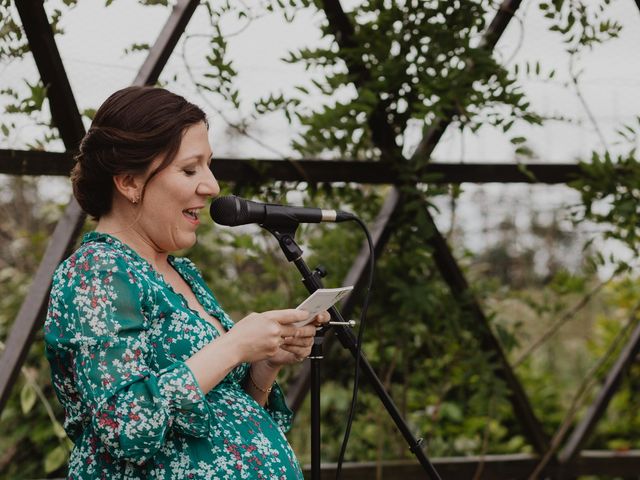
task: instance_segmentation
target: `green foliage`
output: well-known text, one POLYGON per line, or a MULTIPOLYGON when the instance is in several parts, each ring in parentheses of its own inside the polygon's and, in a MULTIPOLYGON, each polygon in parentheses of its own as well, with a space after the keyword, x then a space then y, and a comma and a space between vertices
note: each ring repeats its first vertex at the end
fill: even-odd
POLYGON ((29 51, 28 43, 19 25, 16 21, 15 14, 13 10, 11 0, 0 0, 0 61, 5 62, 15 58, 19 58, 29 51))
MULTIPOLYGON (((6 117, 17 117, 28 120, 32 125, 39 127, 40 135, 33 138, 26 146, 29 150, 46 150, 53 142, 59 138, 58 133, 51 124, 51 118, 45 107, 48 103, 46 87, 39 81, 32 84, 25 80, 24 83, 26 87, 19 90, 12 88, 8 88, 0 90, 0 97, 5 97, 6 103, 4 111, 6 117)), ((11 141, 11 133, 16 127, 16 122, 6 122, 0 126, 7 140, 11 141)))
MULTIPOLYGON (((640 371, 633 361, 628 371, 621 380, 622 385, 613 398, 605 414, 603 421, 599 423, 595 433, 590 439, 587 448, 616 450, 623 451, 640 448, 640 441, 636 434, 639 423, 636 413, 640 400, 638 382, 640 371)), ((632 328, 637 328, 638 322, 637 310, 640 291, 640 284, 637 279, 619 281, 609 292, 611 303, 605 313, 598 316, 595 328, 598 334, 588 345, 590 353, 597 358, 605 356, 617 340, 622 331, 628 333, 621 339, 628 341, 632 328)), ((613 363, 614 356, 610 361, 602 366, 601 379, 613 363)), ((614 352, 618 353, 621 349, 620 345, 614 352)))
MULTIPOLYGON (((70 450, 70 443, 60 425, 55 419, 63 417, 61 409, 56 401, 50 382, 48 365, 43 353, 42 334, 38 331, 11 396, 0 417, 0 430, 4 433, 0 439, 0 478, 38 478, 50 473, 59 476, 64 474, 66 461, 70 450)), ((4 239, 0 244, 0 344, 0 352, 3 352, 9 329, 27 292, 31 277, 37 267, 46 246, 55 221, 59 216, 59 208, 45 204, 38 198, 38 187, 33 180, 16 177, 2 180, 2 192, 6 194, 0 202, 0 236, 4 239)))
MULTIPOLYGON (((214 23, 212 27, 214 32, 209 41, 209 52, 206 58, 209 68, 203 75, 203 80, 196 83, 199 88, 217 95, 221 96, 223 100, 231 103, 236 109, 240 108, 239 97, 239 92, 234 84, 237 73, 231 61, 227 59, 227 53, 228 43, 221 33, 219 24, 214 23)), ((215 10, 207 3, 213 23, 218 16, 215 15, 215 10)))
POLYGON ((610 18, 606 18, 607 8, 612 0, 600 0, 596 2, 555 0, 540 2, 538 6, 543 15, 549 23, 549 30, 560 35, 567 51, 572 52, 577 52, 583 47, 591 48, 618 36, 622 28, 620 23, 610 18))
POLYGON ((328 46, 303 48, 290 53, 284 60, 290 63, 298 63, 316 74, 309 85, 298 86, 298 94, 276 102, 265 100, 256 104, 261 108, 284 109, 301 123, 304 131, 294 145, 302 155, 313 155, 323 152, 354 158, 376 158, 380 156, 378 144, 370 122, 380 119, 389 124, 395 136, 394 143, 402 146, 408 127, 423 129, 438 119, 455 113, 459 122, 472 130, 478 129, 482 124, 503 125, 506 119, 521 118, 531 122, 540 123, 515 81, 476 40, 484 28, 489 9, 485 2, 467 0, 460 2, 406 2, 399 4, 371 1, 364 2, 346 16, 353 26, 352 36, 346 38, 343 32, 336 33, 331 22, 323 24, 323 34, 330 42, 328 46), (312 107, 304 102, 309 91, 320 93, 327 99, 321 107, 312 107), (291 105, 297 108, 294 112, 288 112, 291 105))
POLYGON ((640 191, 638 187, 640 180, 640 166, 636 154, 636 143, 640 121, 639 116, 636 123, 625 125, 617 131, 622 152, 616 155, 609 152, 593 152, 590 161, 580 163, 582 173, 579 179, 570 184, 581 194, 581 204, 575 208, 575 222, 590 221, 602 225, 605 238, 611 238, 621 241, 636 254, 638 253, 640 234, 638 223, 640 216, 640 191))

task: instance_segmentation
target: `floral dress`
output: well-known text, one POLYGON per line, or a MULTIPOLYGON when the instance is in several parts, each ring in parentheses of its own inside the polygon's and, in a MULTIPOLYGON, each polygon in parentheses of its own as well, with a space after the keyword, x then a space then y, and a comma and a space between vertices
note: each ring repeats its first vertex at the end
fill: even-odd
MULTIPOLYGON (((126 245, 110 235, 93 232, 84 236, 81 247, 59 266, 55 273, 45 325, 46 355, 51 365, 53 385, 65 412, 64 428, 74 443, 69 464, 68 479, 303 479, 296 457, 284 435, 291 423, 291 413, 278 386, 274 386, 264 409, 242 387, 250 365, 241 363, 205 396, 185 361, 220 335, 215 327, 190 308, 185 300, 149 264, 126 245)), ((206 311, 218 319, 227 331, 234 324, 220 306, 193 264, 188 259, 169 257, 170 263, 188 284, 206 311)))

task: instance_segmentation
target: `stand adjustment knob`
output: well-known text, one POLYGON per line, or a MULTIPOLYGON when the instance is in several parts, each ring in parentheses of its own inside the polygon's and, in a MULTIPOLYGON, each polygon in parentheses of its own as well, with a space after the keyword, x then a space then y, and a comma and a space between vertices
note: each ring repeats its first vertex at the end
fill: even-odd
POLYGON ((327 268, 322 265, 320 265, 316 267, 313 272, 314 274, 315 275, 321 278, 322 278, 326 277, 327 273, 327 268))
POLYGON ((328 325, 333 326, 347 326, 351 328, 355 327, 356 323, 356 321, 354 320, 347 320, 349 321, 340 322, 336 322, 330 321, 328 324, 328 325))

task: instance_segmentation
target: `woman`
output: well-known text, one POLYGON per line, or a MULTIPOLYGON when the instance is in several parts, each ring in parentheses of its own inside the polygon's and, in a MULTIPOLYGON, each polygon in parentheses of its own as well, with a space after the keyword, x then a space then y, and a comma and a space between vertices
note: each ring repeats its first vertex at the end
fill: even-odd
POLYGON ((219 194, 219 187, 209 168, 212 157, 204 112, 181 97, 159 88, 131 87, 116 92, 100 107, 81 145, 72 177, 74 195, 83 209, 97 220, 96 230, 84 236, 81 246, 59 266, 54 276, 45 328, 46 353, 52 368, 53 385, 65 411, 64 427, 74 443, 69 465, 69 479, 223 478, 228 479, 283 479, 302 478, 300 467, 283 433, 290 425, 291 413, 275 380, 281 366, 303 360, 309 354, 316 326, 329 320, 326 311, 305 327, 292 326, 307 314, 293 309, 250 314, 234 325, 219 305, 196 268, 188 259, 174 257, 167 253, 193 246, 200 213, 210 198, 219 194))

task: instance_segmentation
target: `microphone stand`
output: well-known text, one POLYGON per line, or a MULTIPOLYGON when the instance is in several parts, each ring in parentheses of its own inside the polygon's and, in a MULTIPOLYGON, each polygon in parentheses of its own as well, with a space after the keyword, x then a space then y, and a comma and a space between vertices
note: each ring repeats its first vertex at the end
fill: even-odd
MULTIPOLYGON (((360 363, 361 370, 369 381, 391 417, 408 444, 410 450, 416 457, 430 479, 435 480, 441 480, 437 472, 426 456, 421 446, 423 438, 416 440, 405 421, 370 364, 361 351, 358 355, 356 338, 352 332, 344 327, 351 324, 344 320, 340 313, 334 306, 329 309, 332 320, 329 324, 334 327, 335 333, 343 347, 349 350, 356 361, 360 363)), ((309 358, 311 365, 311 480, 321 480, 320 397, 320 368, 323 355, 322 345, 324 340, 324 336, 329 327, 323 327, 317 331, 309 358)), ((310 294, 323 286, 321 279, 326 273, 319 267, 312 272, 302 258, 302 250, 295 241, 294 237, 299 224, 295 222, 288 222, 281 225, 260 225, 276 237, 285 256, 289 262, 293 262, 302 275, 302 281, 310 294)))

